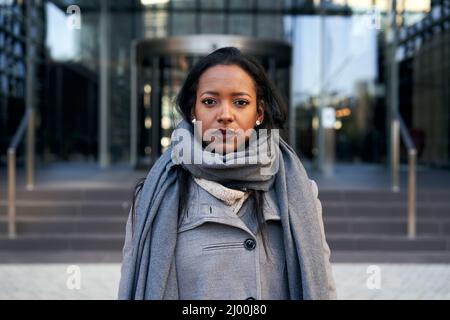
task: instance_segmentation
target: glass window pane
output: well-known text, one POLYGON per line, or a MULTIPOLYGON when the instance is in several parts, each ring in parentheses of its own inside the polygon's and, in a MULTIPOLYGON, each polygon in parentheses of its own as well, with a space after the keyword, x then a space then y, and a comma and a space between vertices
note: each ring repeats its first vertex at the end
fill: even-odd
POLYGON ((265 9, 281 9, 283 5, 283 1, 264 0, 258 0, 257 3, 258 8, 265 9))
POLYGON ((182 14, 178 13, 174 13, 173 15, 172 24, 172 34, 175 35, 191 34, 196 32, 196 15, 193 13, 188 13, 182 14))
POLYGON ((224 0, 201 0, 200 3, 201 8, 224 8, 224 0))
POLYGON ((144 14, 145 37, 149 38, 158 37, 163 37, 167 36, 168 13, 164 11, 153 11, 147 10, 144 14))
POLYGON ((284 39, 283 19, 282 15, 259 15, 257 18, 257 37, 264 37, 278 39, 284 39))
POLYGON ((251 0, 229 0, 229 4, 231 9, 237 9, 248 8, 252 8, 252 5, 253 1, 251 0))
POLYGON ((196 1, 194 0, 172 0, 172 7, 175 8, 195 8, 196 4, 196 1))
POLYGON ((253 16, 249 14, 234 14, 229 16, 229 30, 230 34, 236 34, 240 35, 253 36, 253 16))
POLYGON ((201 23, 201 33, 223 33, 224 31, 224 15, 222 14, 202 14, 200 15, 201 23))

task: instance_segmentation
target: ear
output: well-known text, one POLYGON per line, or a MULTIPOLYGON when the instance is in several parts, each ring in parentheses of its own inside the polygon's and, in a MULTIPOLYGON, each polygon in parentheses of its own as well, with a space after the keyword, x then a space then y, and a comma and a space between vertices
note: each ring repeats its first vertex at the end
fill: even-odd
POLYGON ((257 109, 257 120, 258 120, 262 123, 263 123, 264 117, 264 112, 265 108, 264 101, 260 101, 257 109))

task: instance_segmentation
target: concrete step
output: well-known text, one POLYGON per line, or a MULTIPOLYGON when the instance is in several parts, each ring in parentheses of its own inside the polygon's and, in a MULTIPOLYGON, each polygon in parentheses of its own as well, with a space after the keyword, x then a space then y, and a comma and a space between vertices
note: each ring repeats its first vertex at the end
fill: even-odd
MULTIPOLYGON (((381 202, 368 201, 362 202, 350 202, 322 201, 323 215, 325 217, 348 217, 352 218, 361 217, 397 217, 399 218, 407 216, 408 208, 406 202, 381 202)), ((439 218, 450 218, 450 203, 440 202, 435 202, 433 203, 418 203, 417 205, 416 214, 418 218, 428 218, 432 217, 439 218)))
MULTIPOLYGON (((120 251, 123 246, 126 219, 128 215, 132 197, 131 189, 53 190, 19 191, 17 198, 17 225, 18 239, 10 240, 7 236, 7 205, 4 192, 0 194, 0 252, 29 251, 120 251)), ((328 242, 333 252, 390 252, 394 253, 407 252, 429 252, 434 253, 450 251, 450 191, 422 191, 418 192, 417 215, 417 239, 411 240, 406 237, 406 229, 407 205, 405 192, 395 193, 387 191, 321 191, 319 197, 322 202, 324 222, 328 242)))
MULTIPOLYGON (((16 203, 16 213, 18 217, 30 217, 41 216, 45 217, 58 216, 121 216, 128 215, 131 201, 102 200, 96 201, 25 201, 21 200, 16 203)), ((327 202, 322 200, 323 214, 324 217, 347 217, 351 218, 362 217, 397 217, 399 218, 407 216, 407 205, 403 203, 377 203, 373 202, 353 203, 327 202)), ((430 205, 419 204, 417 207, 417 218, 450 218, 450 204, 440 203, 428 204, 430 205)), ((6 201, 0 201, 0 216, 7 216, 7 205, 6 201)))
POLYGON ((333 234, 327 235, 327 241, 332 251, 381 251, 386 252, 431 251, 450 251, 450 236, 438 236, 424 235, 418 236, 414 239, 410 239, 405 235, 395 235, 351 234, 344 233, 346 234, 333 234))
POLYGON ((10 239, 5 235, 0 235, 0 251, 51 251, 55 250, 60 251, 76 251, 80 250, 89 251, 118 251, 122 250, 124 242, 124 234, 118 234, 114 233, 108 234, 88 234, 66 233, 62 233, 60 234, 31 234, 21 235, 14 239, 10 239))
POLYGON ((121 250, 113 249, 115 250, 68 250, 47 250, 43 251, 29 250, 13 250, 9 251, 5 250, 0 250, 0 263, 4 265, 7 264, 13 264, 46 263, 44 264, 53 263, 78 264, 81 263, 121 263, 123 259, 121 250))
MULTIPOLYGON (((58 216, 36 215, 34 216, 21 216, 17 218, 17 233, 22 234, 30 233, 91 232, 105 233, 112 232, 124 232, 127 215, 117 216, 58 216)), ((324 224, 327 235, 338 234, 365 234, 370 235, 374 234, 385 235, 404 235, 407 231, 407 224, 406 219, 398 218, 370 218, 328 217, 324 217, 324 224)), ((418 219, 416 227, 418 235, 450 235, 450 219, 426 218, 428 219, 418 219)), ((6 216, 0 217, 0 234, 6 234, 8 226, 8 220, 6 216)))
MULTIPOLYGON (((82 234, 78 233, 63 233, 61 234, 27 234, 18 236, 15 240, 10 240, 6 235, 0 235, 0 251, 29 250, 43 251, 50 250, 121 250, 124 242, 124 234, 114 233, 107 234, 89 233, 82 234)), ((418 251, 425 252, 450 252, 450 237, 424 236, 419 236, 413 240, 409 239, 405 236, 365 235, 331 234, 327 236, 327 240, 332 252, 346 252, 350 251, 369 252, 414 252, 418 251)))
MULTIPOLYGON (((34 218, 18 218, 16 225, 16 231, 19 236, 25 235, 30 233, 47 234, 67 234, 78 233, 82 234, 87 233, 104 234, 115 233, 120 234, 125 232, 126 217, 109 217, 105 218, 79 217, 62 217, 52 218, 36 217, 34 218)), ((0 220, 0 234, 7 234, 8 230, 8 220, 3 216, 0 220)))
MULTIPOLYGON (((67 201, 31 200, 27 201, 21 200, 16 203, 16 213, 17 217, 85 217, 83 216, 90 217, 120 217, 128 215, 131 201, 113 200, 67 201)), ((0 217, 7 216, 8 207, 6 201, 0 201, 0 217)))
MULTIPOLYGON (((133 189, 118 185, 117 188, 95 188, 73 189, 63 188, 65 189, 36 189, 32 191, 27 191, 22 188, 18 188, 16 196, 17 200, 49 200, 53 201, 82 200, 109 200, 111 199, 125 201, 131 201, 133 189)), ((319 190, 319 198, 324 201, 351 203, 358 202, 399 202, 406 203, 407 199, 407 193, 405 190, 395 193, 388 190, 319 190)), ((429 190, 426 189, 417 191, 417 203, 427 203, 441 202, 450 204, 450 190, 429 190)), ((4 188, 0 188, 0 200, 7 200, 7 190, 4 188)))
MULTIPOLYGON (((341 191, 333 190, 334 191, 326 190, 319 190, 319 197, 322 201, 343 202, 349 203, 360 202, 380 202, 384 203, 389 202, 401 202, 406 203, 407 199, 407 192, 404 190, 400 192, 392 192, 388 190, 345 190, 341 191)), ((427 203, 442 202, 450 204, 450 190, 417 190, 417 203, 427 203)))
POLYGON ((351 250, 347 251, 341 250, 334 250, 331 255, 331 259, 332 263, 371 263, 375 264, 382 263, 418 263, 422 264, 437 263, 450 263, 450 251, 417 251, 419 250, 405 252, 395 251, 359 251, 351 250))
MULTIPOLYGON (((345 234, 388 235, 403 235, 407 234, 407 222, 406 218, 388 217, 384 218, 360 217, 330 217, 324 217, 324 226, 327 235, 347 233, 345 234)), ((416 225, 416 231, 418 235, 425 235, 450 236, 450 218, 418 218, 416 225)))
MULTIPOLYGON (((113 199, 117 201, 131 201, 133 193, 132 189, 126 188, 114 188, 110 189, 36 189, 32 191, 22 190, 24 189, 18 189, 16 193, 16 200, 37 200, 41 201, 45 200, 54 201, 68 201, 111 200, 113 199)), ((7 200, 7 191, 3 189, 0 192, 0 200, 7 200)))

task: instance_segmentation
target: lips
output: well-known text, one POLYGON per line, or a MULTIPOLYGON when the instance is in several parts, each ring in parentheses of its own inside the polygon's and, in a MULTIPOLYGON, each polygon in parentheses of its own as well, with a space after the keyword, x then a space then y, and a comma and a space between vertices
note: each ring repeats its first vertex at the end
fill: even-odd
POLYGON ((232 129, 228 128, 220 128, 219 130, 223 136, 234 136, 236 135, 236 131, 232 129))

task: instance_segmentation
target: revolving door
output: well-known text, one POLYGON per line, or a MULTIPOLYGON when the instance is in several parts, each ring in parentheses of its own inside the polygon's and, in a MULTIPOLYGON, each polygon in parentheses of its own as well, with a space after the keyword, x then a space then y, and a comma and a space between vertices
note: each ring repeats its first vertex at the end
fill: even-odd
MULTIPOLYGON (((170 144, 170 139, 173 129, 181 118, 176 109, 175 98, 190 68, 202 57, 221 47, 232 46, 239 48, 242 52, 252 55, 263 65, 271 79, 278 88, 289 106, 290 94, 290 84, 291 48, 289 44, 279 41, 249 38, 241 36, 219 35, 206 35, 202 34, 167 38, 141 40, 133 43, 131 59, 131 113, 130 134, 131 140, 130 161, 132 166, 147 168, 152 165, 170 144)), ((282 136, 287 137, 287 132, 281 132, 282 136)))

